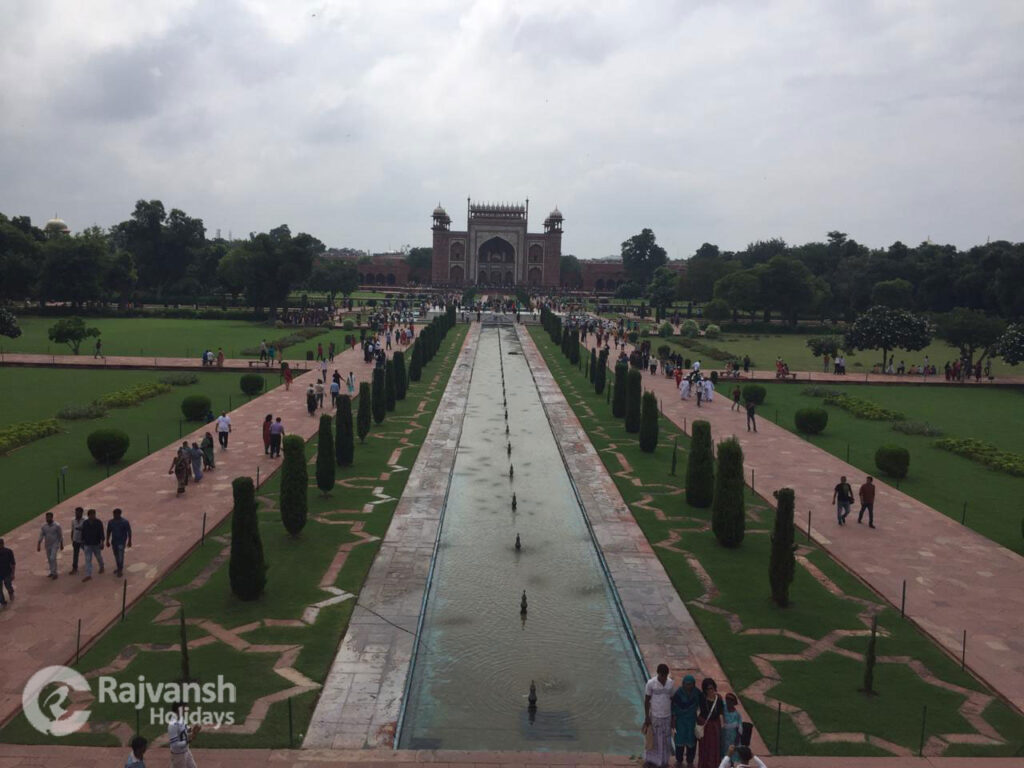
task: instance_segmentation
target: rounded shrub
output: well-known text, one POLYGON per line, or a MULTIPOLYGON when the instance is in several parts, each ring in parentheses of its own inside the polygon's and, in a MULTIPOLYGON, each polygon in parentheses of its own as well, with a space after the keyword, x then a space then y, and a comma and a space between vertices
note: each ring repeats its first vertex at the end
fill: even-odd
POLYGON ((105 464, 113 464, 119 461, 125 454, 130 444, 130 438, 126 433, 120 430, 109 428, 94 431, 87 436, 87 446, 91 454, 98 463, 105 464))
POLYGON ((680 327, 680 334, 685 337, 692 338, 698 336, 700 328, 697 322, 691 318, 683 321, 680 327))
POLYGON ((211 399, 204 395, 189 395, 182 400, 181 406, 181 410, 185 418, 190 421, 201 421, 205 420, 211 408, 211 399))
POLYGON ((279 329, 283 329, 285 326, 284 322, 281 320, 276 320, 274 324, 275 328, 279 329))
POLYGON ((661 337, 668 337, 673 335, 674 329, 671 323, 666 321, 667 322, 662 323, 658 330, 658 335, 661 337))
POLYGON ((742 395, 744 402, 752 402, 756 405, 762 405, 768 392, 764 386, 756 384, 748 384, 743 386, 742 391, 742 395))
POLYGON ((910 459, 909 451, 905 447, 894 445, 883 445, 876 450, 875 457, 875 463, 878 469, 885 475, 899 479, 905 478, 908 472, 910 459))
POLYGON ((718 385, 718 370, 712 370, 709 377, 713 385, 716 386, 718 385))
POLYGON ((355 322, 350 318, 346 318, 343 323, 343 330, 353 330, 355 327, 355 322))
POLYGON ((822 408, 803 408, 796 411, 794 418, 796 427, 799 432, 806 434, 818 434, 824 430, 828 422, 828 411, 822 408))
POLYGON ((704 333, 705 337, 713 339, 718 338, 721 334, 721 330, 719 326, 715 324, 709 324, 705 329, 704 333))
POLYGON ((265 384, 265 380, 263 376, 255 373, 247 373, 240 377, 240 387, 242 392, 249 396, 253 396, 257 395, 263 391, 265 384))

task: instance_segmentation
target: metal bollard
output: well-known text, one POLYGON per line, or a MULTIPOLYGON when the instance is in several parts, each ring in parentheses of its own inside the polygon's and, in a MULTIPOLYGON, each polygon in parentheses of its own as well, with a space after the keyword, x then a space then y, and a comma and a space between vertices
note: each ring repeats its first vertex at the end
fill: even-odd
POLYGON ((123 581, 122 599, 121 622, 125 622, 126 612, 126 606, 127 584, 127 580, 123 581))
POLYGON ((901 618, 905 617, 906 591, 906 580, 903 580, 902 589, 901 607, 900 612, 901 618))
POLYGON ((201 546, 205 545, 205 534, 207 519, 207 513, 204 511, 202 523, 201 540, 201 546))

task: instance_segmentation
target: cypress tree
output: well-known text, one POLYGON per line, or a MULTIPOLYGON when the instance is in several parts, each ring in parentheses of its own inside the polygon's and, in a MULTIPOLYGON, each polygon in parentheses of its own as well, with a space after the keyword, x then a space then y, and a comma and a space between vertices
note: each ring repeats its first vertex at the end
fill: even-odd
POLYGON ((305 443, 299 435, 286 435, 283 442, 283 456, 280 492, 280 508, 283 525, 292 536, 297 536, 306 525, 308 505, 307 497, 308 491, 308 473, 305 454, 305 443))
POLYGON ((232 592, 238 598, 245 601, 254 600, 260 597, 266 586, 266 566, 259 528, 254 482, 250 477, 238 477, 233 480, 232 485, 234 503, 231 522, 231 543, 229 563, 229 579, 232 592))
POLYGON ((657 445, 659 431, 657 399, 653 392, 646 392, 643 396, 640 423, 639 446, 642 451, 649 453, 654 452, 657 445))
POLYGON ((404 351, 396 351, 393 356, 395 384, 395 392, 396 400, 400 401, 405 399, 408 385, 404 351))
POLYGON ((628 369, 627 364, 620 363, 615 366, 615 374, 614 387, 612 393, 612 415, 616 418, 624 418, 626 414, 626 381, 628 369))
POLYGON ((383 368, 375 367, 373 371, 372 380, 372 410, 374 422, 378 424, 384 421, 386 414, 385 371, 383 368))
POLYGON ((688 457, 686 475, 686 501, 691 506, 701 508, 709 507, 713 501, 714 487, 714 460, 712 452, 710 422, 699 420, 693 423, 690 451, 688 457))
POLYGON ((338 466, 351 466, 354 456, 354 444, 351 399, 347 394, 338 396, 337 405, 335 445, 335 458, 338 466))
POLYGON ((627 433, 636 433, 640 431, 642 400, 642 377, 639 370, 633 369, 627 373, 625 397, 626 401, 625 428, 627 433))
POLYGON ((772 600, 781 607, 786 607, 789 603, 789 588, 794 578, 795 566, 795 526, 794 522, 795 494, 792 488, 783 488, 773 493, 777 501, 777 506, 774 527, 771 537, 771 546, 769 572, 772 600))
POLYGON ((419 382, 421 378, 422 360, 422 349, 419 338, 412 345, 408 377, 410 382, 419 382))
POLYGON ((595 371, 594 384, 596 394, 600 395, 604 393, 607 375, 607 351, 603 349, 598 357, 597 370, 595 371))
POLYGON ((318 487, 324 495, 328 495, 335 485, 335 460, 333 448, 332 423, 332 417, 326 414, 321 416, 318 431, 316 474, 316 481, 318 487))
POLYGON ((590 358, 588 372, 588 377, 591 384, 595 383, 597 368, 597 355, 596 348, 592 348, 590 358))
POLYGON ((372 415, 372 397, 370 384, 364 381, 360 383, 358 401, 357 424, 358 436, 362 444, 370 430, 372 415))
POLYGON ((387 360, 385 366, 385 398, 386 410, 390 412, 395 410, 397 396, 393 360, 387 360))
POLYGON ((425 367, 430 362, 432 355, 431 348, 432 326, 428 325, 422 331, 420 339, 422 345, 421 354, 421 367, 425 367))
POLYGON ((721 545, 728 548, 739 547, 744 537, 745 529, 743 449, 736 438, 730 438, 719 444, 717 473, 712 511, 712 530, 721 545))

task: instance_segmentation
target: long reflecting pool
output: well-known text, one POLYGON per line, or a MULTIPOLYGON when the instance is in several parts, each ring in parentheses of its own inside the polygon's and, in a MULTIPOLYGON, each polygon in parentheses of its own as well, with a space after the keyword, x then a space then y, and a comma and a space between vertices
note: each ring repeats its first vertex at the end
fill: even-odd
POLYGON ((514 329, 484 328, 473 369, 466 415, 454 469, 399 737, 399 748, 596 751, 629 754, 638 751, 642 718, 642 671, 568 477, 514 329), (527 713, 530 683, 535 680, 538 702, 534 719, 527 713), (508 407, 508 439, 503 401, 502 362, 508 407), (521 595, 527 591, 528 615, 520 616, 521 595), (515 548, 517 532, 523 544, 520 551, 515 548))

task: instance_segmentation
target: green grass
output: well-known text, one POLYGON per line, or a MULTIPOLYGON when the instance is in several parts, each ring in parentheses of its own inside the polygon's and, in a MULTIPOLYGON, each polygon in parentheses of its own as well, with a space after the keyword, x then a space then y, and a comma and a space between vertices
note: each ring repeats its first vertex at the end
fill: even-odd
MULTIPOLYGON (((106 477, 106 469, 94 461, 86 446, 86 436, 96 429, 110 427, 124 430, 132 440, 128 452, 111 471, 120 471, 147 455, 147 438, 151 451, 158 451, 178 440, 182 398, 192 394, 203 394, 210 397, 215 411, 244 403, 247 399, 239 389, 239 373, 199 373, 199 383, 180 387, 131 407, 110 409, 104 418, 60 422, 62 432, 30 443, 0 457, 0 482, 4 489, 4 504, 0 506, 0 531, 9 530, 57 504, 57 483, 61 467, 67 467, 66 488, 61 487, 61 499, 80 492, 106 477)), ((0 425, 53 417, 66 403, 87 403, 100 395, 140 383, 157 381, 164 373, 159 371, 45 369, 39 368, 0 368, 0 399, 5 405, 0 425)), ((185 434, 201 425, 184 421, 185 434)), ((276 377, 268 377, 268 384, 277 385, 276 377)))
MULTIPOLYGON (((648 540, 656 545, 674 532, 681 537, 674 547, 691 554, 709 574, 720 592, 710 605, 736 614, 744 629, 785 629, 816 641, 834 630, 867 631, 860 599, 880 607, 878 652, 880 656, 906 656, 920 660, 936 677, 967 689, 987 691, 984 685, 967 673, 931 641, 893 611, 854 576, 822 550, 798 537, 801 552, 848 596, 832 595, 798 563, 788 608, 780 609, 771 601, 768 581, 769 531, 775 513, 747 489, 747 534, 740 549, 724 550, 707 527, 711 511, 687 506, 683 495, 670 492, 683 487, 689 440, 670 422, 662 418, 659 445, 653 455, 640 452, 635 436, 626 434, 622 422, 612 418, 604 395, 597 396, 583 374, 570 366, 541 328, 530 328, 531 334, 648 540), (654 512, 637 505, 647 493, 669 519, 660 521, 654 512), (672 440, 679 438, 679 459, 676 476, 669 475, 672 440), (622 468, 611 447, 633 467, 632 477, 615 476, 622 468), (647 487, 635 485, 632 478, 639 478, 647 487)), ((860 693, 864 664, 827 651, 812 660, 774 663, 783 680, 769 694, 806 711, 820 731, 867 732, 916 751, 919 745, 921 705, 929 704, 929 732, 974 732, 956 709, 964 696, 931 686, 898 664, 879 664, 874 677, 881 696, 867 697, 860 693), (906 721, 893 726, 894 717, 906 721)), ((736 633, 725 618, 692 602, 705 591, 683 554, 658 545, 655 552, 738 693, 762 677, 751 658, 763 654, 797 654, 806 647, 801 640, 774 635, 736 633)), ((816 743, 801 735, 790 718, 783 715, 779 737, 780 749, 785 754, 877 756, 887 753, 867 743, 816 743)), ((986 719, 1007 741, 998 747, 958 746, 954 754, 978 756, 1014 755, 1024 731, 1024 720, 996 701, 986 709, 986 719)), ((770 748, 775 744, 776 710, 740 696, 745 708, 770 748)), ((863 654, 867 641, 865 633, 838 641, 837 646, 863 654)))
MULTIPOLYGON (((214 352, 221 346, 227 358, 242 357, 242 348, 257 347, 262 339, 271 340, 288 335, 293 329, 289 326, 280 329, 269 323, 220 320, 149 318, 86 318, 87 324, 100 330, 104 354, 109 356, 174 357, 194 357, 197 361, 206 348, 214 352)), ((47 330, 56 322, 56 318, 27 316, 18 319, 23 334, 15 339, 4 338, 0 346, 4 352, 70 355, 72 350, 65 344, 56 344, 48 340, 47 330)), ((285 355, 287 359, 304 358, 306 349, 315 351, 317 342, 322 342, 325 350, 333 339, 338 349, 343 348, 346 331, 335 329, 305 342, 286 348, 285 355)), ((93 357, 95 339, 84 340, 80 352, 81 356, 93 357)))
MULTIPOLYGON (((824 406, 830 415, 825 432, 804 439, 846 461, 849 444, 849 462, 863 472, 895 486, 895 482, 881 475, 874 463, 874 453, 883 443, 905 446, 911 455, 908 477, 900 481, 900 490, 960 522, 967 502, 966 526, 1019 554, 1024 554, 1024 539, 1021 534, 1021 478, 1008 475, 933 446, 934 438, 904 434, 891 430, 891 423, 859 419, 837 407, 824 406)), ((969 390, 942 386, 872 385, 848 387, 832 387, 905 414, 909 421, 927 422, 944 430, 946 436, 981 438, 1009 452, 1024 453, 1024 434, 1017 426, 1016 416, 1024 407, 1024 394, 1020 390, 985 388, 969 390)), ((798 408, 822 405, 822 399, 802 394, 806 384, 768 383, 768 394, 760 413, 773 421, 777 410, 779 425, 795 432, 794 415, 798 408)), ((876 512, 883 524, 895 511, 878 506, 876 512)))
MULTIPOLYGON (((266 593, 256 602, 240 602, 230 594, 226 560, 218 565, 205 583, 178 593, 188 620, 209 620, 229 629, 268 619, 300 619, 306 606, 332 596, 317 586, 340 545, 357 540, 350 527, 327 521, 362 521, 366 532, 384 537, 409 472, 391 472, 387 462, 407 428, 412 446, 402 452, 402 466, 412 467, 466 333, 466 326, 458 326, 449 333, 434 361, 424 369, 422 382, 411 384, 406 400, 399 401, 382 425, 374 425, 365 444, 357 444, 354 466, 337 470, 338 486, 326 497, 314 485, 316 436, 305 447, 310 471, 309 520, 299 536, 292 539, 282 527, 278 506, 280 472, 269 480, 258 491, 260 528, 268 568, 266 593), (374 506, 369 514, 361 513, 365 503, 377 500, 375 486, 393 499, 374 506), (426 407, 413 426, 410 419, 425 398, 426 407), (391 473, 387 481, 378 479, 382 471, 391 473), (339 485, 349 479, 353 487, 339 485)), ((116 678, 133 682, 142 673, 152 680, 173 680, 180 674, 179 633, 176 614, 168 625, 154 625, 153 620, 164 608, 152 595, 189 585, 224 552, 231 521, 226 520, 182 563, 129 611, 125 622, 115 626, 85 653, 77 668, 84 672, 100 669, 125 654, 132 644, 165 643, 169 651, 139 653, 116 678)), ((252 645, 302 646, 293 668, 316 682, 324 681, 356 602, 351 599, 322 609, 313 626, 261 626, 240 635, 252 645)), ((192 675, 204 682, 220 673, 238 688, 237 721, 242 722, 255 699, 289 687, 290 683, 272 670, 279 653, 241 653, 220 642, 190 651, 192 675)), ((274 704, 256 734, 243 736, 204 730, 199 745, 226 748, 277 748, 289 746, 287 702, 274 704)), ((355 547, 343 566, 334 584, 357 595, 379 547, 379 540, 355 547)), ((294 745, 299 745, 319 695, 314 691, 293 697, 294 745)), ((48 743, 20 715, 0 733, 0 741, 16 743, 48 743)), ((122 720, 135 727, 135 712, 123 708, 98 710, 91 720, 122 720)), ((60 739, 62 744, 113 744, 112 736, 78 734, 60 739)), ((189 625, 190 642, 208 634, 201 626, 189 625)), ((144 723, 141 732, 152 740, 162 729, 144 723)))

